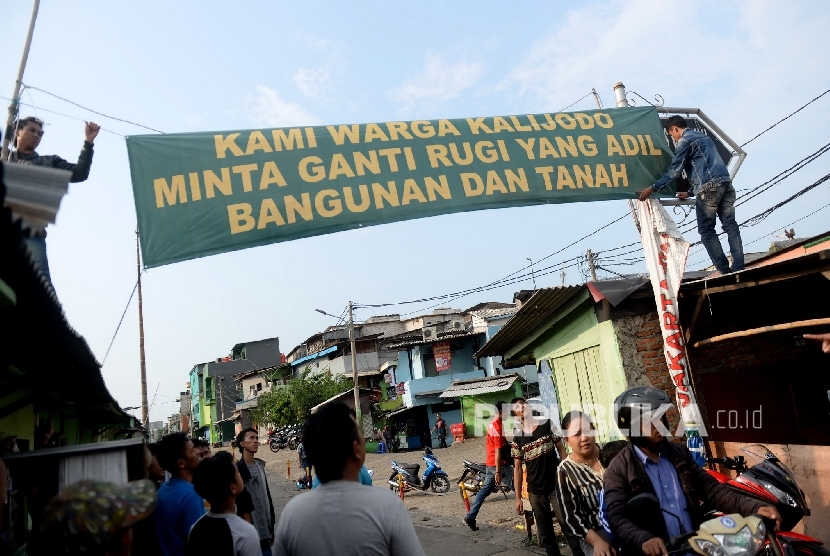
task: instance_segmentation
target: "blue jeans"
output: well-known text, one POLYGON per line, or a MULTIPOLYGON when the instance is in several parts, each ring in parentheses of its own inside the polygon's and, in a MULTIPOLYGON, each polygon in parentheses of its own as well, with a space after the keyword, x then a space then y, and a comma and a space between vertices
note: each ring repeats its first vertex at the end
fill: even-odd
POLYGON ((263 548, 261 549, 262 553, 262 556, 272 556, 272 549, 270 546, 267 548, 263 548))
POLYGON ((723 274, 744 270, 744 258, 739 228, 735 218, 734 206, 736 195, 731 182, 723 182, 716 185, 706 183, 696 195, 696 213, 699 233, 703 244, 717 270, 723 274), (723 251, 715 229, 716 223, 716 217, 720 219, 723 230, 727 235, 732 261, 731 270, 728 260, 723 251))
POLYGON ((24 243, 29 252, 34 263, 35 268, 39 269, 44 275, 49 283, 51 283, 51 279, 46 248, 46 241, 44 236, 32 235, 32 236, 23 240, 24 243))
MULTIPOLYGON (((483 486, 478 492, 471 505, 470 513, 467 515, 467 519, 473 521, 475 520, 484 501, 496 489, 495 480, 495 474, 496 468, 488 465, 483 486)), ((512 469, 509 465, 502 468, 502 484, 507 484, 508 486, 512 484, 512 469), (509 482, 504 482, 509 480, 509 482)))

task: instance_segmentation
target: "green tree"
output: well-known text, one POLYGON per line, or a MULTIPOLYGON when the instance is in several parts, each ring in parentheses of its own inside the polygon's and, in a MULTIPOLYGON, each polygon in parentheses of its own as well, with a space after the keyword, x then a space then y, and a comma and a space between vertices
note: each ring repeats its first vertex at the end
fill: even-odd
POLYGON ((303 422, 313 407, 336 395, 353 388, 353 382, 350 377, 328 373, 312 374, 310 367, 306 367, 299 376, 289 381, 287 385, 280 388, 273 388, 267 393, 258 398, 257 407, 250 409, 250 418, 261 425, 278 427, 303 422))

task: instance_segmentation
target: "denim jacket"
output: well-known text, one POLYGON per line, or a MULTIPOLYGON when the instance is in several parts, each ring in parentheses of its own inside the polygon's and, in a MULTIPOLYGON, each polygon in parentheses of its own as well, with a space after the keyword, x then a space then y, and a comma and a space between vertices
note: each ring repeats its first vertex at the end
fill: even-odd
POLYGON ((731 180, 727 169, 716 149, 714 142, 706 135, 697 131, 687 128, 678 143, 670 166, 666 174, 651 186, 652 191, 659 191, 680 174, 683 169, 691 185, 690 196, 694 195, 700 192, 702 186, 710 184, 714 185, 731 180))

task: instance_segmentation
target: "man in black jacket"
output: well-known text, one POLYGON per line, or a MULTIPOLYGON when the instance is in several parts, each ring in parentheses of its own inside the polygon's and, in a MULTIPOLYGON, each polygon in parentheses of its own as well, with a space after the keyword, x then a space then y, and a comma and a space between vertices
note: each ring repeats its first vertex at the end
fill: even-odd
POLYGON ((738 494, 726 486, 721 484, 696 464, 688 448, 682 444, 668 441, 660 432, 657 423, 648 422, 650 412, 663 411, 672 404, 667 395, 660 389, 639 386, 627 390, 614 401, 618 427, 629 437, 630 443, 613 459, 604 476, 604 498, 609 523, 615 536, 622 544, 626 554, 644 554, 648 556, 663 556, 667 554, 666 543, 673 537, 682 533, 697 531, 702 520, 700 501, 709 503, 720 511, 745 515, 757 514, 780 523, 781 518, 776 509, 738 494), (627 510, 627 504, 634 496, 643 493, 650 493, 658 499, 663 520, 638 519, 627 510), (632 417, 632 409, 643 412, 644 418, 632 417))
MULTIPOLYGON (((19 120, 16 127, 15 140, 16 149, 11 155, 11 162, 15 163, 67 170, 72 173, 70 182, 81 182, 86 180, 89 175, 93 154, 93 143, 100 130, 100 126, 92 122, 85 122, 85 141, 77 163, 73 164, 55 155, 40 155, 35 150, 39 145, 44 133, 42 121, 32 116, 19 120)), ((36 264, 47 279, 51 282, 45 243, 46 230, 29 231, 30 236, 24 240, 36 264)))
POLYGON ((258 533, 263 556, 270 556, 272 552, 272 546, 274 542, 275 512, 265 473, 265 461, 254 457, 259 448, 258 433, 254 428, 246 428, 237 435, 236 442, 241 452, 242 456, 237 465, 245 487, 236 500, 237 514, 253 524, 258 533))

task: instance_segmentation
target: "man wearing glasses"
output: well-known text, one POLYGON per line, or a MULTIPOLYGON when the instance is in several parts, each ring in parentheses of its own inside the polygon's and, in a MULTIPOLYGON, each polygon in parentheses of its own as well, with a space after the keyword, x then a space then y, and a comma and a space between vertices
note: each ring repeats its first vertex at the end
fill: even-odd
MULTIPOLYGON (((55 155, 40 155, 35 150, 39 145, 44 134, 42 121, 34 117, 27 117, 18 121, 14 140, 16 150, 11 153, 10 162, 66 170, 72 173, 70 182, 81 182, 86 180, 89 175, 93 154, 93 143, 100 130, 100 126, 92 122, 85 122, 85 141, 77 163, 71 163, 55 155)), ((30 230, 25 242, 36 264, 51 283, 51 279, 46 252, 45 229, 30 230)))

